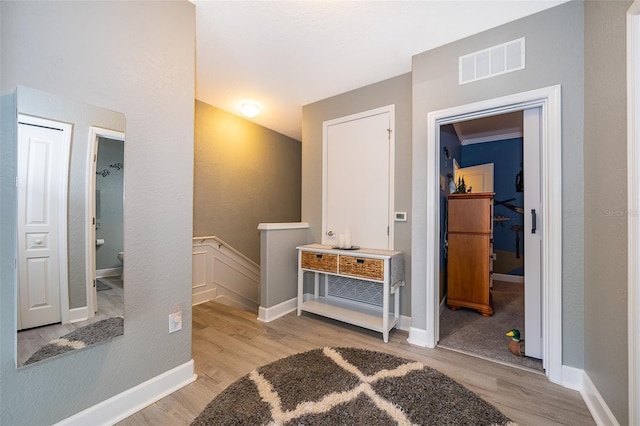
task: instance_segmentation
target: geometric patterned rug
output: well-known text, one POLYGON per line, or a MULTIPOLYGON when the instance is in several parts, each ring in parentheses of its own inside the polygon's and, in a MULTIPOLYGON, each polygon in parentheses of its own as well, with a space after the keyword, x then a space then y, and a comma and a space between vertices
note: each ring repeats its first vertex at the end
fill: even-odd
POLYGON ((123 319, 122 315, 116 317, 108 318, 79 328, 57 339, 55 339, 45 345, 32 355, 23 365, 31 364, 39 361, 73 351, 123 335, 124 332, 123 319))
POLYGON ((210 402, 193 422, 191 426, 212 425, 474 425, 510 425, 514 424, 496 408, 449 377, 423 364, 383 353, 353 348, 332 348, 326 347, 287 357, 257 369, 232 384, 210 402))

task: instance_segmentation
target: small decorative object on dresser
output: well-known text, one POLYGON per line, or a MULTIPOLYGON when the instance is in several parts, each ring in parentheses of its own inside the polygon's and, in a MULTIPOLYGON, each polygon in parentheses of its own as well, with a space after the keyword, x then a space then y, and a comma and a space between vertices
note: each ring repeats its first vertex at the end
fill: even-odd
POLYGON ((493 312, 490 293, 493 255, 493 242, 492 238, 493 226, 493 201, 494 193, 469 193, 465 194, 449 194, 448 199, 448 271, 447 306, 454 311, 462 307, 474 309, 484 316, 491 316, 493 312))

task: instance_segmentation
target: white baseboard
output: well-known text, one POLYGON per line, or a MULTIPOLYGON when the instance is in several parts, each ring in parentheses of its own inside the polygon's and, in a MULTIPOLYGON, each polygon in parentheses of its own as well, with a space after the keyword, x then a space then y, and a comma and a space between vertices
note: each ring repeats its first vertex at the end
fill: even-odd
POLYGON ((412 344, 423 347, 427 347, 427 333, 425 329, 421 329, 410 327, 409 330, 409 336, 407 340, 410 344, 412 344))
POLYGON ((409 331, 411 327, 411 317, 400 315, 398 324, 397 324, 396 328, 397 328, 404 331, 409 331))
POLYGON ((113 276, 121 276, 122 274, 122 267, 118 267, 116 268, 108 268, 96 270, 96 278, 110 277, 113 276))
POLYGON ((582 375, 583 386, 580 392, 585 403, 597 425, 607 425, 618 426, 620 425, 593 383, 587 374, 583 370, 582 375))
POLYGON ((120 421, 162 398, 195 381, 197 377, 194 372, 194 360, 185 363, 101 402, 59 422, 55 426, 79 425, 112 425, 120 421))
POLYGON ((213 300, 217 297, 216 289, 209 289, 200 292, 194 293, 192 295, 192 306, 194 306, 200 304, 205 303, 211 300, 213 300))
POLYGON ((584 370, 564 365, 562 367, 562 386, 569 389, 580 391, 584 388, 584 377, 585 375, 584 370))
POLYGON ((518 283, 523 284, 524 282, 524 276, 513 275, 498 273, 493 273, 493 280, 501 281, 506 282, 518 283))
POLYGON ((84 321, 88 319, 88 307, 84 306, 86 307, 75 308, 69 309, 69 314, 68 318, 70 323, 76 323, 74 322, 84 321))
POLYGON ((258 312, 258 320, 264 322, 270 322, 293 311, 297 309, 297 297, 287 300, 269 308, 265 308, 260 305, 258 312))

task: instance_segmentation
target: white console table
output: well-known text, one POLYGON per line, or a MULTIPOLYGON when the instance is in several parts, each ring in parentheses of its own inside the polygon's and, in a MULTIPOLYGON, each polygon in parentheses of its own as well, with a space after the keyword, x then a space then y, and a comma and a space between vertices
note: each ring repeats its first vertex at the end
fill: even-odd
POLYGON ((298 246, 298 284, 297 315, 305 311, 383 333, 383 342, 388 343, 389 331, 399 322, 399 288, 404 285, 404 266, 402 253, 398 251, 367 249, 349 250, 333 249, 330 245, 311 244, 298 246), (312 294, 304 294, 304 273, 314 273, 314 289, 312 294))

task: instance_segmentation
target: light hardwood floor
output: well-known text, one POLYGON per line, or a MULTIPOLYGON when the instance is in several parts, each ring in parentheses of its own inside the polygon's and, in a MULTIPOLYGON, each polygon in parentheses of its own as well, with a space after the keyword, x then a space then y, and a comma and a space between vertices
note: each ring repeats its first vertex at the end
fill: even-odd
POLYGON ((262 323, 256 319, 256 314, 235 309, 213 302, 193 307, 193 357, 198 378, 195 382, 164 398, 119 423, 123 426, 136 425, 188 425, 211 399, 239 378, 260 366, 290 355, 325 346, 341 347, 348 346, 384 352, 421 362, 453 378, 494 405, 519 425, 591 425, 595 424, 579 393, 551 383, 541 374, 499 364, 440 348, 428 349, 410 345, 407 341, 408 333, 398 330, 392 331, 388 345, 382 341, 381 334, 309 314, 297 317, 294 312, 270 323, 262 323))

